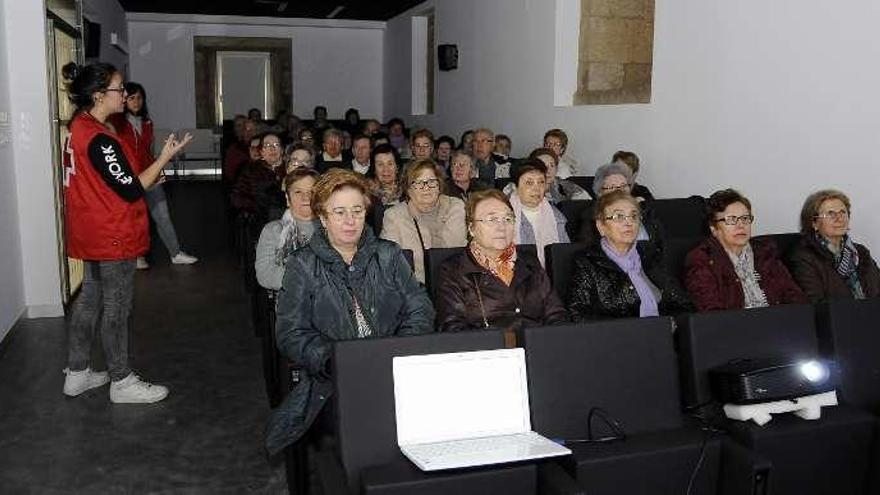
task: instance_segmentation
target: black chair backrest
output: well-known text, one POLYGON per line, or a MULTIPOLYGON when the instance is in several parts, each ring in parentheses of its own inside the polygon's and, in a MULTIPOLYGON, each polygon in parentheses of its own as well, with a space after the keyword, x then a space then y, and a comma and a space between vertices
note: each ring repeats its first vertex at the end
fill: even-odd
POLYGON ((504 337, 502 331, 473 331, 457 333, 438 333, 420 336, 352 340, 335 342, 333 352, 333 372, 336 391, 338 450, 352 493, 359 493, 360 473, 363 468, 382 465, 401 459, 402 455, 397 445, 392 367, 392 357, 400 356, 496 349, 504 348, 504 337))
POLYGON ((685 263, 688 253, 705 237, 701 236, 699 237, 689 237, 671 238, 664 241, 663 250, 664 263, 667 269, 684 287, 685 263))
POLYGON ((788 256, 802 236, 800 233, 782 233, 778 234, 768 234, 756 236, 756 239, 766 239, 775 242, 780 259, 785 263, 788 258, 788 256))
POLYGON ((566 229, 570 239, 574 240, 578 238, 585 211, 591 208, 593 200, 565 200, 556 204, 556 206, 567 220, 566 229))
POLYGON ((692 196, 687 198, 660 199, 651 201, 650 205, 654 216, 661 226, 665 238, 686 237, 698 237, 704 235, 705 231, 705 199, 699 196, 692 196))
POLYGON ((413 255, 414 257, 413 251, 409 249, 402 249, 404 256, 412 269, 414 269, 414 260, 413 255))
POLYGON ((567 179, 584 189, 595 199, 595 195, 593 191, 594 176, 569 176, 567 179))
MULTIPOLYGON (((672 320, 668 317, 609 320, 569 326, 525 328, 521 333, 521 343, 526 350, 533 429, 550 438, 585 438, 587 431, 587 416, 593 407, 603 408, 612 419, 620 421, 627 434, 675 428, 682 425, 676 364, 672 334, 672 320)), ((607 430, 601 421, 594 421, 594 436, 605 436, 607 430)))
POLYGON ((545 246, 545 268, 550 278, 554 288, 564 304, 568 299, 568 295, 570 283, 574 268, 574 262, 578 253, 586 248, 586 245, 581 243, 558 243, 545 246))
POLYGON ((709 402, 712 398, 708 375, 710 369, 739 359, 784 357, 793 359, 817 357, 819 351, 815 327, 813 307, 808 305, 780 305, 771 307, 688 314, 680 318, 677 334, 679 347, 683 396, 686 405, 693 406, 709 402))
POLYGON ((451 248, 432 248, 425 251, 424 265, 425 269, 425 286, 428 294, 432 301, 435 301, 436 289, 436 280, 439 274, 440 265, 448 259, 464 251, 466 247, 455 247, 451 248))
POLYGON ((837 299, 821 304, 817 309, 817 323, 820 346, 824 355, 835 358, 840 368, 841 383, 839 389, 843 398, 850 403, 868 409, 876 415, 880 415, 880 332, 877 331, 880 320, 880 297, 866 300, 837 299))

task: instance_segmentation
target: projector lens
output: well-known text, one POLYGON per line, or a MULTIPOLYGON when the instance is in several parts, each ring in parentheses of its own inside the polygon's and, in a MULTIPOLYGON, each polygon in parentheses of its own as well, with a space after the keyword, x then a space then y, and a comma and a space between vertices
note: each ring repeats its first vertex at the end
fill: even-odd
POLYGON ((821 382, 827 379, 829 373, 827 367, 817 361, 811 360, 800 365, 800 373, 809 381, 815 383, 821 382))

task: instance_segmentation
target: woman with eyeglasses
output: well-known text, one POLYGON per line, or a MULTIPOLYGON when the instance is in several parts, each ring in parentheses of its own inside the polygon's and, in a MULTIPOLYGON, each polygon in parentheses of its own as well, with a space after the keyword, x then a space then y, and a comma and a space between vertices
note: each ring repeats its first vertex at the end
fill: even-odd
POLYGON ((710 235, 696 246, 687 256, 685 263, 685 285, 698 311, 702 311, 763 307, 780 304, 805 303, 807 299, 780 259, 774 242, 751 239, 751 228, 754 218, 749 200, 732 188, 714 192, 707 200, 706 207, 707 227, 710 235))
POLYGON ((284 199, 281 187, 281 179, 285 175, 286 169, 284 164, 280 138, 276 133, 265 133, 260 138, 260 159, 254 162, 250 162, 242 172, 235 184, 231 196, 232 205, 239 211, 259 220, 256 231, 258 233, 271 216, 276 218, 284 208, 284 199))
POLYGON ((571 283, 568 308, 574 321, 609 318, 644 317, 675 314, 691 310, 693 306, 682 288, 658 257, 645 255, 646 242, 639 242, 639 233, 641 226, 641 209, 638 201, 626 191, 618 190, 602 195, 595 205, 593 221, 600 235, 600 242, 587 247, 576 260, 571 283))
POLYGON ((272 416, 268 430, 267 449, 274 454, 295 441, 306 432, 332 394, 330 359, 332 342, 340 340, 429 333, 433 331, 434 311, 424 289, 420 286, 399 246, 392 242, 376 238, 370 229, 365 228, 365 217, 371 202, 367 185, 361 175, 349 170, 334 168, 324 173, 313 187, 311 206, 320 223, 308 244, 290 254, 278 299, 276 333, 279 351, 288 359, 301 366, 304 371, 298 384, 272 416))
POLYGON ((800 218, 802 238, 793 250, 791 257, 792 275, 811 301, 818 302, 833 298, 865 299, 880 296, 880 271, 866 246, 853 242, 849 233, 851 209, 850 199, 843 193, 836 190, 821 190, 810 195, 804 203, 800 218))
POLYGON ((545 246, 556 243, 570 243, 566 228, 566 220, 562 213, 547 200, 546 195, 547 167, 540 159, 525 159, 514 169, 513 178, 517 188, 510 196, 510 203, 516 218, 515 233, 515 241, 516 245, 527 244, 535 244, 540 265, 545 267, 544 258, 544 250, 545 246))
POLYGON ((68 366, 62 392, 68 396, 77 396, 87 391, 110 383, 109 398, 113 403, 153 403, 163 400, 169 392, 167 387, 146 382, 133 372, 128 353, 129 325, 132 312, 136 258, 149 250, 149 234, 145 190, 154 184, 169 161, 193 139, 188 133, 180 141, 172 134, 165 141, 157 158, 149 163, 139 163, 139 154, 108 125, 108 116, 124 111, 126 93, 122 74, 109 64, 100 63, 82 67, 71 62, 63 67, 62 72, 68 82, 68 97, 77 108, 69 125, 70 135, 65 146, 65 239, 68 257, 84 260, 84 277, 81 290, 73 303, 68 329, 68 366), (100 335, 106 357, 107 372, 91 370, 92 339, 100 335))
POLYGON ((432 159, 423 159, 413 162, 405 172, 406 201, 396 204, 385 211, 381 238, 396 242, 401 248, 412 250, 416 278, 423 284, 425 280, 424 269, 424 250, 433 248, 456 247, 466 246, 465 207, 463 200, 445 195, 444 183, 439 176, 438 167, 432 159))
POLYGON ((445 261, 440 268, 437 283, 436 303, 439 331, 475 330, 492 327, 504 329, 555 324, 567 321, 567 314, 547 275, 534 254, 521 252, 514 243, 516 222, 514 210, 507 196, 496 188, 474 192, 469 195, 466 209, 467 227, 471 239, 464 252, 445 261))
MULTIPOLYGON (((115 128, 118 136, 132 147, 138 156, 138 162, 143 165, 154 162, 152 147, 154 138, 152 121, 149 116, 146 93, 142 85, 129 81, 125 85, 126 92, 125 109, 123 113, 113 115, 109 119, 115 128)), ((160 177, 155 184, 145 191, 145 199, 151 216, 155 223, 157 231, 171 258, 172 264, 192 264, 198 261, 196 257, 189 255, 181 249, 175 228, 172 222, 162 182, 164 178, 160 177)), ((138 256, 137 261, 137 269, 149 269, 149 264, 144 256, 138 256)))

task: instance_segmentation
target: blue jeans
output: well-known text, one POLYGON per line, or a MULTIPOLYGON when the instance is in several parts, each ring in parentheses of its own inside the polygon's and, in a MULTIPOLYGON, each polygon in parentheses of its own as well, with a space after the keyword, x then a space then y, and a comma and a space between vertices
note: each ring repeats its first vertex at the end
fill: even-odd
POLYGON ((111 380, 116 381, 123 379, 131 373, 129 365, 129 324, 133 303, 135 259, 112 261, 84 261, 84 278, 80 293, 73 304, 68 330, 69 339, 68 346, 69 353, 68 366, 71 371, 81 371, 90 366, 90 354, 92 341, 99 326, 100 334, 111 380))
POLYGON ((166 247, 171 258, 180 252, 180 247, 174 226, 171 220, 166 197, 162 184, 157 184, 146 190, 145 197, 149 212, 155 223, 159 235, 166 247))

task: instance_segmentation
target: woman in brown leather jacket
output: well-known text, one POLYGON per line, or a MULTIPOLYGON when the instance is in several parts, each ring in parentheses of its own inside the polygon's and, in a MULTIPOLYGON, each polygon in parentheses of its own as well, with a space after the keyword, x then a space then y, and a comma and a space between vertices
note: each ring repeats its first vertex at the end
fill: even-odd
POLYGON ((849 235, 850 201, 844 193, 834 190, 823 190, 810 195, 805 202, 801 214, 801 226, 802 238, 792 253, 791 264, 794 278, 812 302, 818 302, 832 298, 866 299, 880 295, 880 270, 866 247, 852 241, 849 235))
POLYGON ((566 322, 567 314, 558 296, 553 289, 548 276, 534 256, 520 253, 513 242, 515 219, 509 200, 501 191, 492 189, 473 193, 469 196, 466 211, 468 232, 472 239, 464 252, 447 260, 440 268, 437 284, 436 305, 439 331, 459 331, 493 327, 500 328, 547 325, 566 322))

